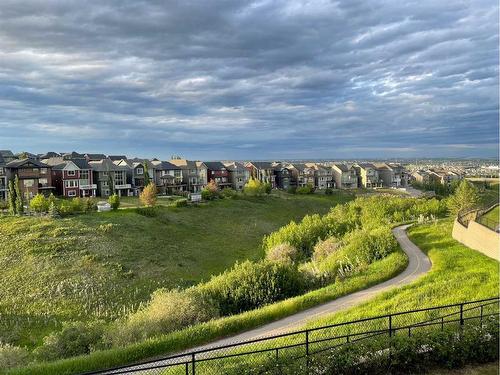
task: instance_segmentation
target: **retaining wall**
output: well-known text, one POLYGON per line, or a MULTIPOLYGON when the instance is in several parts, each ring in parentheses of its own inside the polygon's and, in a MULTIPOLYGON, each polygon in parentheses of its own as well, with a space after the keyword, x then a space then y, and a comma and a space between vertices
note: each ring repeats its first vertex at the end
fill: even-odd
POLYGON ((456 219, 455 220, 452 233, 452 237, 463 244, 484 254, 496 260, 500 260, 500 234, 472 220, 469 222, 467 227, 463 225, 456 219))

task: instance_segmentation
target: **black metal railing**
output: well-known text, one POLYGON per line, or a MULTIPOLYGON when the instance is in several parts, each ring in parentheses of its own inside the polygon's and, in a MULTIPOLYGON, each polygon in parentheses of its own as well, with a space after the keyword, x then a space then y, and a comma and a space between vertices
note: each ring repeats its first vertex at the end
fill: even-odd
POLYGON ((214 346, 126 366, 122 366, 106 370, 87 373, 85 375, 108 374, 212 374, 229 373, 236 369, 243 368, 261 369, 252 373, 266 373, 266 366, 282 361, 294 361, 302 358, 308 361, 310 357, 326 351, 372 338, 382 336, 390 338, 403 334, 409 336, 419 331, 429 329, 443 329, 450 326, 459 328, 471 322, 481 322, 492 315, 498 317, 500 296, 483 300, 446 305, 394 313, 292 332, 220 346, 214 346))

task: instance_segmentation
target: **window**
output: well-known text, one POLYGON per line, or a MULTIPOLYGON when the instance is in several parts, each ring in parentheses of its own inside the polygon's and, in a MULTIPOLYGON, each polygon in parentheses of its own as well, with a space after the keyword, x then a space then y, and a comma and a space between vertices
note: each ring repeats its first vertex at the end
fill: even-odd
POLYGON ((181 170, 175 170, 174 172, 174 176, 178 178, 181 178, 182 176, 181 170))
POLYGON ((126 183, 124 173, 123 173, 120 171, 115 171, 115 184, 118 185, 122 185, 126 183))
POLYGON ((101 184, 103 186, 108 186, 108 181, 102 181, 101 184))
POLYGON ((41 174, 47 174, 47 168, 41 168, 40 171, 41 174))
POLYGON ((73 188, 78 186, 78 181, 76 180, 65 180, 64 183, 65 187, 68 188, 73 188))
POLYGON ((40 178, 39 180, 39 184, 43 185, 47 185, 48 183, 48 179, 46 178, 40 178))
POLYGON ((89 171, 87 170, 82 170, 84 171, 80 171, 80 178, 84 180, 88 180, 89 178, 89 171))
POLYGON ((34 181, 33 179, 29 179, 27 180, 23 180, 24 187, 33 187, 34 185, 34 181))
POLYGON ((68 190, 68 194, 67 192, 68 197, 74 197, 76 196, 76 192, 74 190, 70 190, 69 192, 68 190))
POLYGON ((76 171, 74 170, 68 170, 67 173, 68 176, 76 176, 76 171))
POLYGON ((102 171, 104 172, 100 172, 102 173, 102 177, 108 177, 108 172, 106 171, 102 171))
POLYGON ((144 173, 144 169, 142 168, 137 168, 136 170, 138 175, 142 175, 144 173))
POLYGON ((0 167, 0 174, 4 174, 5 173, 5 169, 2 167, 0 167))

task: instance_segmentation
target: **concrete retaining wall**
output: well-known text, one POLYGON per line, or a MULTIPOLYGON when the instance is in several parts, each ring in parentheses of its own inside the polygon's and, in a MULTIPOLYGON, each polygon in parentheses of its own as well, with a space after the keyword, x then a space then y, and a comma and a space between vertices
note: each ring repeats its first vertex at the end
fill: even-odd
POLYGON ((455 220, 452 233, 452 237, 463 244, 484 254, 496 260, 500 260, 500 234, 472 220, 468 222, 468 227, 466 227, 457 220, 455 220))

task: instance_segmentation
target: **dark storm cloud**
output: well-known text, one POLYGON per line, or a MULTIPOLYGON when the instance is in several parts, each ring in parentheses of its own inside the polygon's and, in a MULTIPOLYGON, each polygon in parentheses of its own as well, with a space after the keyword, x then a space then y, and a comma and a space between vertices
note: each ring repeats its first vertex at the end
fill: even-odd
POLYGON ((187 1, 166 3, 162 1, 117 1, 104 4, 78 1, 4 1, 0 12, 0 148, 29 149, 36 151, 77 149, 81 151, 115 152, 167 157, 174 153, 197 158, 235 158, 433 156, 491 156, 498 151, 498 7, 496 1, 316 1, 312 2, 292 1, 187 1))

